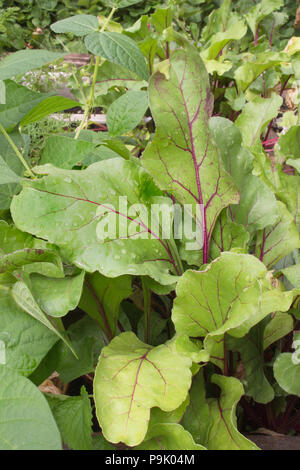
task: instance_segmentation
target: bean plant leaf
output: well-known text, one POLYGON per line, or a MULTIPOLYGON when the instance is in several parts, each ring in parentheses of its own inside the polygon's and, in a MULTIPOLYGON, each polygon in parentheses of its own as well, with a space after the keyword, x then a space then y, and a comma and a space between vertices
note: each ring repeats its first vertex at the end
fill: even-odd
POLYGON ((201 444, 209 450, 258 450, 256 445, 241 434, 237 429, 236 408, 238 403, 244 392, 243 387, 240 381, 233 377, 227 377, 214 374, 211 378, 212 383, 216 384, 221 390, 221 394, 219 398, 206 398, 205 387, 202 375, 198 374, 194 380, 190 393, 191 403, 188 407, 182 421, 182 425, 191 432, 196 442, 201 444))
POLYGON ((7 184, 16 183, 20 183, 21 179, 21 177, 12 170, 10 168, 3 158, 0 155, 0 185, 7 184))
POLYGON ((215 363, 223 369, 225 332, 239 338, 247 334, 251 327, 258 323, 268 314, 276 310, 287 311, 292 303, 294 294, 290 292, 284 292, 273 287, 265 266, 256 257, 250 255, 225 252, 215 260, 203 271, 186 271, 177 283, 176 292, 177 296, 173 306, 172 317, 176 330, 180 334, 186 334, 192 337, 205 337, 204 347, 211 355, 211 361, 215 363))
POLYGON ((95 97, 107 94, 108 90, 114 87, 124 87, 129 90, 133 89, 138 90, 143 87, 147 87, 147 82, 143 80, 135 73, 129 70, 125 67, 111 62, 107 60, 102 64, 97 77, 97 81, 95 87, 95 97))
POLYGON ((103 3, 111 7, 112 8, 117 8, 117 9, 121 8, 125 8, 127 7, 141 2, 143 0, 104 0, 103 3))
POLYGON ((76 357, 76 354, 68 340, 65 338, 51 322, 40 308, 33 296, 27 285, 22 281, 17 281, 12 288, 12 294, 13 298, 19 307, 45 326, 51 331, 57 335, 70 349, 76 357))
POLYGON ((20 126, 22 127, 41 120, 47 116, 53 113, 73 108, 78 106, 78 102, 68 98, 61 96, 50 96, 39 103, 35 106, 24 116, 20 122, 20 126))
POLYGON ((259 258, 269 268, 278 262, 282 258, 295 249, 300 248, 300 242, 299 233, 297 229, 292 216, 289 212, 284 204, 279 201, 277 203, 279 211, 279 219, 275 225, 266 228, 257 235, 256 254, 259 258))
POLYGON ((48 98, 50 94, 42 93, 38 93, 33 91, 10 80, 6 81, 6 89, 7 99, 6 104, 0 104, 0 121, 2 125, 5 129, 14 128, 30 110, 47 98, 48 98))
POLYGON ((92 413, 91 404, 87 393, 84 387, 82 387, 80 396, 53 395, 47 394, 46 398, 50 407, 62 437, 63 442, 67 444, 73 450, 92 450, 92 413))
POLYGON ((0 394, 0 450, 62 450, 60 434, 56 424, 46 400, 42 394, 27 378, 23 377, 16 372, 0 364, 0 379, 2 384, 0 394))
POLYGON ((135 446, 135 450, 154 450, 158 451, 165 450, 199 450, 206 450, 205 447, 195 443, 190 433, 183 428, 180 424, 174 423, 160 423, 152 426, 151 431, 147 435, 143 443, 136 447, 135 446))
POLYGON ((143 164, 161 188, 174 195, 181 204, 191 204, 195 214, 197 206, 202 208, 202 215, 196 219, 203 232, 203 260, 207 263, 209 241, 211 237, 215 222, 222 209, 232 203, 237 203, 239 199, 236 189, 232 180, 225 170, 217 149, 211 137, 208 125, 208 120, 212 111, 212 99, 209 89, 209 79, 203 63, 197 51, 187 44, 186 50, 177 50, 172 54, 170 59, 169 78, 159 72, 155 73, 150 80, 149 91, 150 107, 156 123, 156 132, 153 142, 149 144, 143 155, 143 164))
POLYGON ((137 75, 144 80, 148 80, 149 74, 145 60, 137 44, 130 38, 120 33, 114 32, 98 32, 87 35, 85 39, 85 44, 88 50, 97 56, 104 58, 114 63, 125 67, 137 75))
POLYGON ((131 332, 126 332, 113 339, 109 345, 103 349, 96 369, 94 389, 97 416, 105 437, 109 441, 113 443, 123 442, 130 446, 135 446, 140 444, 146 436, 151 407, 158 407, 165 411, 171 411, 177 408, 185 399, 191 383, 191 373, 190 368, 193 362, 188 358, 177 353, 175 345, 172 341, 154 348, 143 343, 131 332))
POLYGON ((5 80, 0 80, 0 104, 6 104, 6 85, 4 81, 5 80))
POLYGON ((91 272, 98 271, 109 277, 115 277, 125 274, 149 275, 162 284, 172 284, 175 280, 168 272, 178 274, 176 249, 173 245, 168 233, 164 234, 158 222, 158 218, 154 216, 154 226, 150 223, 151 203, 163 203, 167 207, 172 206, 171 201, 161 196, 161 192, 155 187, 149 175, 135 162, 116 158, 93 164, 84 171, 64 170, 49 166, 44 169, 52 174, 35 181, 25 181, 23 190, 19 196, 15 198, 11 209, 16 226, 25 231, 47 240, 59 246, 63 255, 81 269, 91 272), (119 221, 116 215, 120 215, 119 221))
POLYGON ((148 107, 148 103, 147 92, 143 91, 136 91, 132 90, 123 95, 112 103, 112 104, 107 111, 107 125, 110 136, 120 136, 134 129, 142 120, 148 107))
POLYGON ((90 33, 97 31, 99 28, 97 17, 92 15, 79 14, 81 15, 76 15, 56 22, 51 25, 51 29, 56 33, 71 33, 77 36, 84 36, 90 33))
MULTIPOLYGON (((14 151, 7 141, 3 135, 0 135, 0 153, 1 161, 5 162, 8 168, 11 172, 21 178, 24 173, 24 166, 16 155, 14 151)), ((20 191, 21 188, 20 181, 10 182, 1 179, 0 186, 0 210, 9 209, 13 196, 20 191)), ((10 137, 18 149, 22 152, 25 159, 27 159, 27 154, 29 143, 28 136, 22 135, 16 131, 10 133, 10 137)), ((11 180, 15 177, 11 175, 11 180)))
POLYGON ((0 80, 4 80, 23 74, 27 72, 48 64, 57 60, 63 57, 67 53, 61 53, 38 49, 34 50, 26 49, 28 50, 22 50, 8 55, 1 60, 0 67, 0 80))
POLYGON ((299 353, 283 353, 279 354, 274 364, 274 376, 281 388, 290 394, 300 396, 300 366, 299 353))
POLYGON ((20 308, 14 300, 11 294, 11 290, 15 282, 13 276, 6 274, 0 276, 0 308, 1 312, 0 319, 0 339, 5 346, 5 367, 16 371, 23 375, 28 376, 32 374, 42 360, 59 338, 45 326, 30 316, 20 308))

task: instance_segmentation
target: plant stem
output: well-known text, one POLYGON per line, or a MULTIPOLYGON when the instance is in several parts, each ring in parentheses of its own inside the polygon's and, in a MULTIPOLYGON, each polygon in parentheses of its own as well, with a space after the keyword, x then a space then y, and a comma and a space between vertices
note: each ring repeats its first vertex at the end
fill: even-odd
POLYGON ((35 176, 31 170, 28 164, 19 150, 9 135, 4 128, 0 122, 0 130, 12 148, 19 159, 22 163, 25 168, 29 174, 31 178, 35 178, 35 176))
MULTIPOLYGON (((80 125, 76 131, 74 139, 78 139, 80 133, 85 126, 90 113, 93 106, 94 98, 95 87, 97 79, 98 72, 101 58, 98 55, 96 58, 93 76, 91 88, 89 96, 86 105, 85 110, 82 121, 81 121, 80 125)), ((112 17, 116 10, 114 6, 102 27, 100 31, 100 32, 104 32, 112 17)))
POLYGON ((144 303, 144 335, 145 341, 148 345, 150 341, 150 323, 151 303, 151 292, 147 285, 143 276, 141 278, 142 284, 144 303))

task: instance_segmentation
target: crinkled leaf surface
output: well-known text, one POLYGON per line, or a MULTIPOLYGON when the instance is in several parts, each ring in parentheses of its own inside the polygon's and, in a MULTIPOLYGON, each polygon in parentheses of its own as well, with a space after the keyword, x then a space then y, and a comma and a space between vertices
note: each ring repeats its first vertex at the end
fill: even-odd
POLYGON ((256 324, 260 321, 269 313, 276 310, 287 311, 295 295, 291 292, 284 292, 274 288, 265 266, 255 256, 225 252, 202 271, 187 270, 177 283, 176 292, 177 296, 174 302, 172 317, 176 330, 180 334, 186 334, 192 337, 205 336, 204 347, 211 353, 211 360, 223 369, 224 353, 224 341, 226 332, 235 337, 242 337, 256 324))
POLYGON ((25 181, 23 190, 19 196, 14 199, 11 210, 16 226, 20 229, 57 244, 65 256, 77 266, 89 272, 98 271, 109 277, 116 277, 123 274, 133 274, 148 275, 164 284, 170 284, 174 282, 168 271, 178 270, 174 257, 176 254, 170 246, 170 241, 165 239, 158 226, 158 232, 149 230, 151 201, 169 203, 168 198, 156 197, 161 194, 144 170, 137 163, 116 158, 92 164, 88 169, 81 171, 64 170, 49 166, 44 169, 52 174, 35 181, 25 181), (125 223, 125 236, 119 238, 113 233, 109 239, 104 233, 103 227, 110 223, 115 227, 115 220, 120 213, 120 221, 125 223), (127 196, 128 212, 119 207, 119 196, 127 196), (147 209, 147 215, 143 209, 140 215, 137 208, 132 205, 143 203, 147 209))
POLYGON ((98 30, 99 27, 97 17, 92 15, 79 14, 81 15, 77 15, 58 21, 51 25, 51 29, 56 33, 72 33, 76 36, 84 36, 88 34, 98 30))
POLYGON ((92 410, 90 401, 87 393, 84 387, 82 387, 80 396, 50 395, 51 394, 46 395, 47 400, 61 434, 63 442, 67 444, 73 450, 92 450, 92 410))
POLYGON ((125 67, 134 73, 144 80, 148 80, 149 74, 145 60, 137 44, 130 38, 120 33, 114 32, 96 32, 88 35, 85 39, 85 44, 88 50, 94 54, 103 58, 105 58, 111 62, 125 67))
POLYGON ((0 397, 0 450, 59 450, 62 448, 60 434, 56 424, 46 400, 42 394, 28 379, 9 369, 4 366, 0 365, 0 378, 1 382, 0 397))
POLYGON ((278 356, 274 364, 274 376, 281 388, 283 388, 287 393, 300 396, 300 373, 299 352, 294 355, 293 353, 283 353, 278 356))
POLYGON ((182 425, 191 432, 196 442, 202 444, 209 450, 258 450, 257 446, 241 434, 237 428, 236 407, 244 392, 243 387, 240 381, 233 377, 228 377, 217 375, 211 376, 211 381, 221 389, 221 394, 219 398, 206 398, 205 386, 202 375, 198 374, 194 380, 190 394, 191 402, 187 409, 182 421, 182 425))
POLYGON ((147 148, 143 155, 143 165, 150 173, 161 188, 174 195, 181 204, 191 204, 194 209, 194 215, 196 205, 202 205, 202 217, 196 221, 203 230, 203 260, 207 262, 209 242, 216 219, 222 209, 232 203, 237 203, 239 198, 236 189, 232 180, 225 170, 217 149, 211 137, 208 122, 213 107, 212 98, 209 88, 209 79, 203 63, 197 51, 190 46, 186 46, 186 50, 177 50, 171 55, 169 71, 169 78, 159 72, 155 73, 150 80, 149 90, 150 106, 156 125, 156 133, 153 141, 147 148))
POLYGON ((192 362, 188 357, 178 355, 173 341, 153 348, 143 343, 131 332, 126 332, 113 339, 109 346, 103 348, 95 375, 94 389, 97 417, 107 440, 114 443, 123 442, 130 446, 134 446, 140 444, 146 436, 151 407, 158 407, 165 411, 175 410, 185 399, 191 383, 191 373, 190 369, 192 362))

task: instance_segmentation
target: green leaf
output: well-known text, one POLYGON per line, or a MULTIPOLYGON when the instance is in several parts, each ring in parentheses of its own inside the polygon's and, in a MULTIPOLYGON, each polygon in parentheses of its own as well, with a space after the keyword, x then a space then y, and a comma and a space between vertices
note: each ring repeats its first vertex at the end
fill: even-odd
POLYGON ((21 376, 16 372, 8 369, 4 366, 0 366, 0 379, 2 384, 0 392, 0 450, 59 450, 62 448, 60 434, 46 400, 39 390, 26 378, 21 376))
POLYGON ((284 160, 291 159, 300 159, 300 126, 292 126, 286 133, 281 135, 275 148, 275 152, 284 158, 284 160))
POLYGON ((266 128, 268 124, 273 118, 277 117, 278 113, 283 101, 281 96, 274 93, 270 98, 257 97, 250 102, 246 104, 242 112, 236 121, 236 126, 241 130, 244 146, 250 148, 260 145, 260 137, 266 128))
POLYGON ((106 439, 113 443, 123 442, 130 446, 135 446, 141 443, 146 435, 151 407, 158 407, 165 411, 171 411, 177 408, 185 399, 191 383, 191 374, 190 369, 192 362, 189 358, 178 355, 173 341, 153 348, 139 341, 132 332, 126 332, 113 339, 109 346, 103 348, 96 370, 94 386, 94 394, 96 406, 96 413, 106 439))
POLYGON ((117 136, 125 134, 135 128, 141 121, 144 116, 148 106, 147 92, 143 91, 129 91, 123 95, 112 103, 107 112, 107 125, 110 136, 117 136))
POLYGON ((81 396, 50 395, 51 394, 45 395, 61 434, 62 439, 72 450, 92 450, 92 410, 90 401, 87 393, 84 387, 81 387, 81 396))
POLYGON ((66 315, 70 311, 74 310, 78 305, 82 292, 84 277, 85 273, 82 270, 80 273, 73 276, 66 276, 65 278, 59 279, 51 278, 37 274, 32 274, 30 278, 31 284, 31 291, 41 309, 47 314, 53 317, 61 317, 66 315))
POLYGON ((1 104, 0 107, 0 121, 4 128, 6 129, 15 127, 23 118, 28 112, 42 101, 49 97, 49 94, 41 93, 34 92, 25 87, 21 86, 10 80, 6 81, 6 91, 7 99, 5 105, 1 104))
POLYGON ((100 325, 103 331, 108 332, 108 337, 115 335, 120 305, 123 300, 131 295, 132 291, 131 286, 132 281, 130 276, 122 276, 114 278, 108 278, 98 273, 87 274, 84 286, 83 293, 80 303, 80 308, 84 311, 100 325))
POLYGON ((279 201, 277 201, 279 212, 279 219, 275 225, 266 228, 257 235, 256 250, 256 255, 269 269, 282 258, 295 249, 300 248, 300 242, 299 233, 297 229, 292 216, 289 212, 284 204, 279 201))
POLYGON ((247 28, 243 20, 242 20, 235 23, 231 26, 225 31, 216 33, 215 35, 211 37, 209 43, 209 47, 202 52, 201 51, 201 56, 203 59, 210 60, 216 59, 220 52, 223 50, 225 46, 233 40, 239 40, 243 38, 247 31, 247 28))
POLYGON ((273 311, 280 310, 284 311, 288 310, 293 300, 294 295, 291 291, 284 292, 273 287, 265 266, 255 256, 225 252, 202 271, 187 270, 177 283, 176 292, 177 296, 173 306, 172 317, 177 333, 194 337, 205 337, 204 347, 211 355, 211 360, 223 369, 224 365, 224 344, 226 332, 235 337, 239 338, 247 334, 251 327, 258 323, 267 315, 273 311))
MULTIPOLYGON (((234 76, 238 88, 240 92, 244 92, 262 73, 273 67, 279 66, 280 64, 288 61, 288 57, 285 53, 271 52, 263 52, 252 57, 247 56, 248 60, 246 62, 236 69, 234 76)), ((278 97, 280 95, 275 95, 278 97)))
POLYGON ((28 287, 25 283, 21 281, 17 281, 12 288, 12 294, 13 298, 19 307, 44 325, 51 331, 56 334, 59 338, 63 340, 64 342, 76 356, 76 354, 68 340, 65 338, 63 336, 51 322, 47 317, 44 312, 40 309, 28 287))
MULTIPOLYGON (((210 121, 210 128, 214 139, 219 149, 226 169, 230 174, 239 190, 240 194, 240 205, 230 207, 231 216, 235 223, 243 225, 247 231, 251 233, 274 223, 278 220, 278 210, 275 195, 258 176, 253 175, 253 162, 254 158, 248 149, 242 148, 242 136, 240 131, 230 120, 219 117, 213 117, 210 121)), ((246 131, 246 124, 243 129, 246 131)))
POLYGON ((152 426, 151 428, 151 432, 148 433, 143 443, 136 447, 135 446, 135 450, 154 450, 158 451, 165 450, 192 450, 196 451, 202 450, 206 450, 205 447, 195 443, 190 433, 183 428, 180 424, 174 423, 160 423, 152 426))
MULTIPOLYGON (((1 159, 5 162, 7 166, 12 172, 21 178, 24 173, 24 167, 23 165, 6 139, 3 135, 0 135, 0 155, 1 159)), ((17 182, 12 183, 8 183, 8 181, 4 181, 0 183, 0 210, 4 210, 9 209, 13 196, 21 190, 21 185, 17 182)), ((22 152, 26 160, 27 158, 27 152, 29 144, 29 140, 28 136, 20 135, 18 131, 10 133, 10 137, 18 149, 22 152)))
POLYGON ((201 373, 194 379, 190 394, 191 402, 182 421, 182 425, 191 432, 196 442, 202 444, 209 450, 258 450, 257 446, 241 434, 237 428, 236 407, 244 392, 243 387, 240 381, 233 377, 227 377, 214 374, 211 378, 212 383, 216 384, 221 390, 220 398, 206 398, 204 382, 201 373))
POLYGON ((272 317, 272 318, 266 326, 264 330, 264 336, 263 349, 265 350, 271 345, 288 334, 293 330, 293 317, 288 313, 276 312, 272 317))
POLYGON ((159 72, 155 73, 151 78, 149 88, 150 107, 156 124, 156 132, 152 143, 148 145, 143 155, 143 165, 161 188, 174 195, 181 204, 191 204, 195 216, 196 209, 202 206, 202 215, 196 217, 197 224, 203 234, 203 261, 207 263, 209 241, 218 215, 222 209, 232 203, 237 203, 239 198, 236 189, 232 180, 225 170, 217 149, 211 137, 208 124, 213 105, 212 98, 209 89, 209 78, 202 61, 197 50, 186 44, 186 50, 177 50, 171 55, 169 72, 169 78, 159 72))
POLYGON ((112 8, 117 8, 117 9, 121 8, 125 8, 127 7, 141 2, 143 0, 104 0, 103 3, 111 7, 112 8))
POLYGON ((46 327, 23 311, 16 303, 11 294, 11 289, 16 280, 11 276, 1 274, 0 277, 0 339, 5 346, 5 367, 16 370, 22 375, 29 376, 35 370, 51 348, 57 341, 57 336, 46 327))
POLYGON ((107 159, 108 157, 112 158, 119 157, 118 153, 114 152, 104 145, 98 145, 95 143, 85 141, 80 139, 76 139, 62 135, 51 135, 46 141, 42 154, 40 162, 41 165, 48 163, 63 169, 71 169, 75 166, 83 164, 88 164, 107 159))
POLYGON ((274 376, 281 388, 289 394, 296 395, 300 396, 300 365, 299 350, 299 345, 296 353, 285 353, 279 354, 274 364, 274 376))
POLYGON ((296 264, 287 267, 283 269, 280 269, 280 271, 295 288, 300 289, 300 264, 296 264))
POLYGON ((51 25, 51 29, 56 33, 72 33, 76 36, 84 36, 88 34, 98 30, 99 27, 97 17, 92 15, 80 14, 58 21, 51 25))
MULTIPOLYGON (((218 219, 215 226, 212 234, 212 238, 210 248, 210 255, 212 259, 217 258, 221 253, 225 251, 230 251, 239 248, 246 251, 247 245, 249 241, 249 234, 243 226, 232 221, 231 217, 227 214, 227 209, 224 209, 218 219)), ((225 148, 225 142, 224 145, 225 148)))
POLYGON ((147 82, 143 80, 137 75, 126 68, 120 65, 106 61, 102 64, 97 77, 97 81, 95 87, 95 97, 107 94, 108 90, 114 87, 124 87, 130 90, 133 89, 139 89, 143 87, 147 87, 147 82))
POLYGON ((227 337, 226 342, 226 347, 233 351, 237 351, 241 354, 241 358, 243 365, 245 368, 245 377, 242 381, 245 388, 245 394, 253 398, 255 402, 265 404, 271 402, 274 398, 274 391, 266 377, 264 371, 264 350, 263 343, 265 324, 265 320, 253 327, 245 337, 241 338, 233 338, 227 337))
POLYGON ((0 67, 0 80, 5 80, 9 78, 14 77, 18 75, 22 75, 31 70, 35 69, 53 62, 63 57, 67 53, 61 53, 38 49, 34 50, 26 49, 28 50, 22 50, 8 55, 1 60, 0 67))
POLYGON ((149 275, 162 284, 172 284, 177 279, 170 276, 169 271, 178 273, 176 248, 171 245, 172 241, 166 238, 160 225, 154 228, 149 219, 152 202, 163 203, 166 207, 173 206, 169 199, 160 196, 160 192, 154 185, 151 179, 141 167, 132 161, 125 161, 120 157, 93 164, 87 169, 82 171, 62 170, 48 165, 45 169, 50 175, 38 180, 24 181, 24 189, 14 201, 11 209, 16 226, 22 230, 36 235, 58 245, 65 257, 81 269, 91 272, 98 271, 108 277, 115 277, 126 274, 149 275), (145 204, 139 217, 137 211, 142 209, 133 204, 145 204), (126 199, 119 200, 120 195, 128 198, 128 211, 126 207, 126 199), (115 217, 120 213, 120 218, 115 217), (116 233, 116 223, 118 228, 116 233))
POLYGON ((13 171, 10 168, 2 157, 0 155, 0 185, 14 183, 18 183, 20 182, 22 178, 13 171))
POLYGON ((20 126, 25 126, 32 123, 37 122, 41 120, 45 117, 53 113, 73 108, 78 106, 78 102, 71 99, 60 96, 52 96, 45 99, 34 107, 24 116, 20 122, 20 126))
POLYGON ((6 85, 4 81, 2 80, 0 80, 0 104, 6 104, 6 85))
POLYGON ((257 28, 260 22, 268 15, 284 6, 284 0, 262 0, 262 1, 253 6, 245 16, 246 19, 249 25, 254 37, 255 37, 257 28))
POLYGON ((85 39, 85 44, 88 50, 94 54, 103 58, 105 58, 111 62, 125 67, 143 79, 147 81, 149 77, 149 73, 147 67, 146 62, 137 44, 130 38, 120 33, 114 32, 98 32, 87 35, 85 39))
POLYGON ((277 198, 284 202, 287 208, 292 215, 295 223, 299 232, 300 232, 300 213, 299 209, 300 199, 300 177, 298 176, 288 175, 283 172, 279 172, 279 187, 277 190, 277 198))

